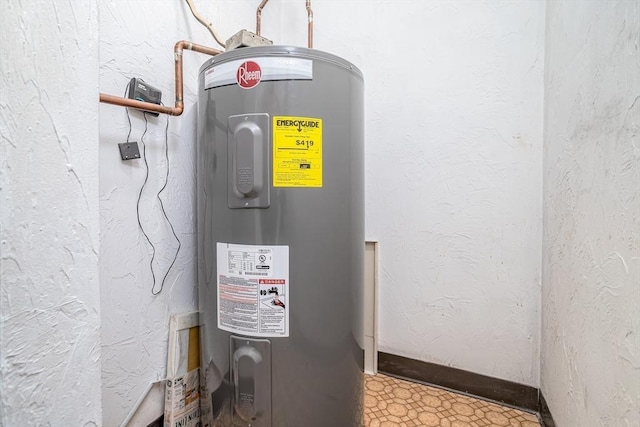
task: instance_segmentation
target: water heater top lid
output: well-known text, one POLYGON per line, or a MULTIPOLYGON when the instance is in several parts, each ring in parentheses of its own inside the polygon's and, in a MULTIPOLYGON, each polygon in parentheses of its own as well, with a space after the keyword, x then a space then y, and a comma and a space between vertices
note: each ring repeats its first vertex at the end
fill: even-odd
POLYGON ((220 54, 210 59, 203 64, 198 73, 201 74, 210 67, 231 61, 243 59, 249 59, 259 57, 282 57, 305 58, 334 64, 351 72, 361 79, 363 79, 363 75, 360 69, 353 64, 335 55, 314 49, 290 46, 269 46, 249 47, 237 49, 220 54))

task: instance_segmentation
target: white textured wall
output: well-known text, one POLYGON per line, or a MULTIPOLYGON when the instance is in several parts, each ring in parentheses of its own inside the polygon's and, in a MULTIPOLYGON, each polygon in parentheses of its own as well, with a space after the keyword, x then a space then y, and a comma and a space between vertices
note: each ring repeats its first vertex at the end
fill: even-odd
MULTIPOLYGON (((165 104, 173 101, 173 43, 184 38, 213 46, 208 33, 191 19, 184 2, 109 1, 76 7, 62 2, 8 2, 0 15, 2 52, 0 210, 2 218, 0 280, 0 425, 99 425, 103 405, 105 426, 121 421, 149 382, 164 375, 168 314, 194 309, 193 162, 196 72, 204 57, 185 54, 185 115, 170 122, 171 179, 164 199, 184 246, 178 265, 160 297, 150 296, 149 250, 137 230, 135 202, 144 172, 141 162, 121 163, 116 144, 127 136, 126 116, 120 107, 100 106, 100 199, 98 203, 97 45, 100 28, 100 91, 121 95, 129 77, 142 77, 163 90, 165 104), (100 404, 100 307, 102 318, 104 398, 100 404)), ((364 69, 367 85, 367 237, 381 241, 380 349, 537 386, 541 211, 541 147, 543 2, 370 2, 315 0, 315 47, 344 56, 364 69)), ((551 2, 547 15, 547 129, 546 133, 542 388, 560 427, 638 425, 640 347, 639 156, 638 2, 551 2)), ((173 246, 153 199, 162 177, 163 118, 150 120, 148 139, 151 179, 142 204, 143 218, 159 247, 160 271, 166 266, 173 246)), ((279 42, 303 45, 307 42, 303 2, 280 1, 269 5, 263 15, 263 33, 279 42)), ((241 27, 253 29, 255 2, 222 1, 197 5, 226 38, 241 27)), ((139 140, 144 123, 134 112, 132 140, 139 140)))
MULTIPOLYGON (((100 262, 103 362, 103 409, 105 426, 119 425, 143 393, 148 384, 166 375, 167 343, 170 314, 188 312, 198 309, 195 270, 194 178, 195 128, 197 92, 197 71, 207 56, 184 51, 184 87, 185 111, 182 116, 169 118, 170 180, 162 196, 168 214, 182 243, 182 248, 176 265, 169 275, 163 291, 157 297, 151 294, 152 280, 149 264, 152 251, 139 231, 136 216, 136 201, 146 172, 142 160, 122 162, 117 144, 126 140, 128 125, 125 109, 105 104, 100 104, 100 262)), ((217 48, 206 29, 194 20, 185 1, 129 1, 111 0, 99 2, 100 30, 100 92, 122 96, 129 78, 139 77, 163 91, 163 104, 174 105, 174 43, 183 39, 217 48)), ((148 132, 145 139, 150 170, 149 180, 140 205, 143 224, 157 248, 157 260, 154 264, 158 289, 177 246, 161 215, 160 207, 155 197, 163 182, 166 171, 164 156, 164 133, 167 116, 149 117, 148 132)), ((194 2, 202 14, 215 23, 222 37, 227 38, 240 28, 254 26, 255 2, 194 2)), ((143 114, 133 111, 131 140, 139 142, 144 129, 143 114)), ((265 19, 271 19, 269 11, 265 11, 265 19)))
MULTIPOLYGON (((314 0, 315 47, 343 56, 364 70, 366 92, 366 238, 380 242, 379 344, 382 351, 452 366, 530 385, 538 386, 540 268, 542 211, 542 137, 544 2, 384 1, 371 2, 314 0)), ((283 42, 306 44, 304 3, 287 1, 283 10, 283 42)))
MULTIPOLYGON (((137 230, 134 205, 145 173, 140 161, 122 163, 116 146, 126 138, 127 124, 124 109, 100 105, 100 242, 98 246, 96 187, 96 40, 100 29, 100 91, 120 95, 130 77, 140 77, 163 90, 165 104, 173 103, 173 43, 184 38, 213 46, 209 33, 194 22, 183 1, 111 1, 71 10, 67 3, 9 4, 2 15, 3 50, 2 231, 2 396, 5 421, 28 403, 53 425, 100 424, 99 325, 97 297, 101 296, 103 361, 102 372, 104 425, 116 425, 125 417, 148 383, 164 375, 169 313, 196 309, 192 207, 196 71, 205 58, 195 54, 185 54, 185 115, 170 119, 171 180, 165 195, 167 210, 184 245, 178 264, 161 296, 151 297, 150 250, 137 230), (87 403, 82 410, 68 411, 66 406, 77 403, 73 395, 87 403), (23 41, 19 49, 6 50, 7 41, 23 41), (100 255, 100 294, 97 288, 97 251, 100 255), (18 379, 32 385, 15 394, 18 379)), ((367 236, 381 241, 380 349, 537 386, 537 336, 540 236, 542 41, 544 4, 540 3, 412 2, 317 1, 313 2, 316 18, 316 47, 349 58, 364 70, 367 83, 367 236)), ((142 217, 158 247, 158 272, 167 266, 174 246, 154 201, 165 166, 162 155, 164 117, 150 120, 147 142, 152 175, 142 201, 142 217)), ((306 45, 305 11, 301 1, 271 3, 263 15, 263 34, 280 42, 306 45)), ((197 2, 201 12, 215 23, 225 38, 240 28, 254 28, 255 1, 197 2)), ((139 141, 144 125, 139 114, 134 113, 132 139, 139 141)))
MULTIPOLYGON (((364 9, 361 1, 313 1, 316 20, 316 48, 339 54, 363 67, 367 88, 367 236, 381 241, 382 255, 380 349, 530 384, 537 385, 539 270, 541 222, 541 136, 543 4, 539 3, 499 4, 405 2, 402 10, 393 2, 380 2, 364 9), (430 40, 419 49, 400 41, 397 51, 391 52, 393 37, 430 40)), ((178 268, 170 275, 167 289, 158 297, 150 296, 149 249, 136 229, 135 200, 145 172, 140 161, 125 164, 119 160, 116 144, 126 138, 127 124, 123 109, 101 106, 101 263, 104 364, 103 368, 105 424, 121 421, 149 382, 164 374, 168 314, 195 309, 192 201, 196 71, 203 59, 185 54, 185 115, 169 124, 173 175, 166 193, 168 211, 184 244, 178 268)), ((213 46, 210 35, 192 19, 184 2, 101 2, 101 91, 120 95, 130 77, 138 76, 163 89, 165 104, 173 99, 172 44, 182 37, 213 46)), ((153 198, 164 170, 162 156, 163 120, 152 119, 148 141, 152 176, 142 207, 166 267, 173 244, 168 230, 161 223, 153 198)), ((306 14, 303 2, 270 2, 263 13, 263 34, 279 43, 306 45, 306 14)), ((254 29, 255 2, 196 2, 204 15, 213 21, 225 39, 240 28, 254 29)), ((138 141, 144 124, 134 113, 132 138, 138 141)))
POLYGON ((543 280, 542 310, 543 325, 541 387, 558 427, 599 427, 640 426, 640 51, 640 3, 628 1, 586 2, 549 2, 547 14, 545 118, 543 280))
POLYGON ((0 425, 8 427, 44 425, 59 426, 96 426, 101 424, 100 323, 98 255, 99 251, 98 150, 98 42, 96 1, 85 1, 80 9, 61 1, 3 1, 0 19, 0 67, 2 74, 0 89, 0 210, 1 214, 0 315, 0 425))

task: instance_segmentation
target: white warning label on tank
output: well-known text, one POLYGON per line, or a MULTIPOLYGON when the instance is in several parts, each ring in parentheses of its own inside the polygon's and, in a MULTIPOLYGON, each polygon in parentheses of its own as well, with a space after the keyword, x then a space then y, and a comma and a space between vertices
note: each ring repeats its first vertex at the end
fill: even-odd
POLYGON ((241 245, 218 242, 217 247, 217 290, 218 328, 234 333, 257 337, 289 337, 289 246, 241 245))

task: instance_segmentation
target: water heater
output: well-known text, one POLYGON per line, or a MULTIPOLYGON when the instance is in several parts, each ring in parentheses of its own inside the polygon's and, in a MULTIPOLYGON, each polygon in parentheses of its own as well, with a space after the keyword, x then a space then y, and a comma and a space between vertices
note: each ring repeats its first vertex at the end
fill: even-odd
POLYGON ((306 48, 275 46, 236 49, 214 57, 201 67, 199 78, 197 162, 197 245, 199 293, 203 352, 202 407, 204 426, 227 427, 350 427, 362 424, 364 203, 363 106, 363 77, 355 66, 337 56, 306 48))

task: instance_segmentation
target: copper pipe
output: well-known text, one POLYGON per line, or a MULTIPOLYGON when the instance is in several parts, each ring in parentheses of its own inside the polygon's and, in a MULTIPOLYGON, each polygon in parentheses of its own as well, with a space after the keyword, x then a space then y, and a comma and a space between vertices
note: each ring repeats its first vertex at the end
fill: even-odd
POLYGON ((306 8, 308 16, 308 48, 312 48, 313 46, 313 11, 311 8, 311 2, 310 0, 306 0, 306 8))
POLYGON ((216 31, 212 23, 208 23, 198 12, 193 4, 192 0, 186 0, 187 3, 193 15, 201 24, 207 28, 216 41, 220 46, 225 47, 225 45, 216 31))
POLYGON ((266 3, 270 0, 262 0, 262 1, 258 7, 256 13, 256 35, 260 35, 261 33, 261 19, 262 9, 265 7, 266 3))
POLYGON ((183 71, 182 62, 183 50, 191 50, 213 56, 218 55, 222 51, 197 44, 184 40, 176 43, 174 48, 175 64, 175 107, 170 107, 111 95, 100 93, 100 102, 127 107, 177 116, 181 115, 184 109, 183 96, 183 71))

